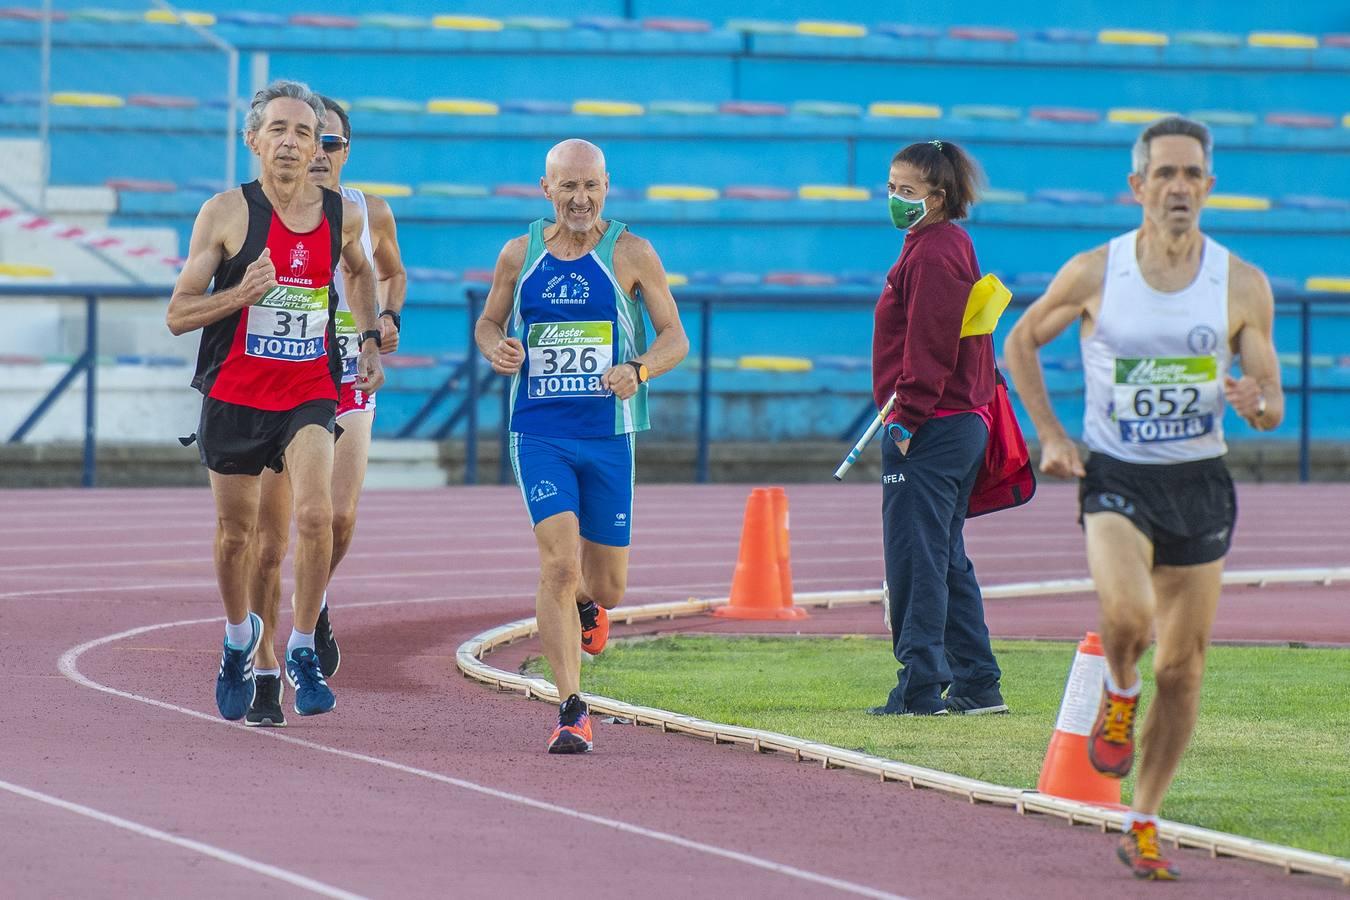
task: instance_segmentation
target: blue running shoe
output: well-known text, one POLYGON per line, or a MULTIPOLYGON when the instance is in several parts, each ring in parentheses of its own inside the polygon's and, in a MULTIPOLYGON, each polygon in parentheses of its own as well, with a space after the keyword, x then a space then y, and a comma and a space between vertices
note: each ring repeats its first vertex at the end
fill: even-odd
POLYGON ((254 674, 254 662, 263 630, 263 623, 258 615, 249 612, 249 622, 252 628, 252 637, 246 648, 236 650, 225 641, 216 686, 216 699, 218 710, 224 719, 234 721, 243 718, 254 701, 256 686, 254 674))
POLYGON ((336 697, 327 685, 321 670, 317 655, 313 649, 305 647, 297 647, 287 659, 286 670, 288 679, 295 688, 294 709, 301 716, 317 715, 331 711, 336 705, 336 697))

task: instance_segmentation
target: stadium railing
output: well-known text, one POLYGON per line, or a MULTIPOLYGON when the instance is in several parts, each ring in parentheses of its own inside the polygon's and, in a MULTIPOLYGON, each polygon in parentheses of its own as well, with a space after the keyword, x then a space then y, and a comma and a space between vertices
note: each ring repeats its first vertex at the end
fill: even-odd
MULTIPOLYGON (((84 349, 7 438, 8 443, 20 443, 82 374, 85 378, 82 486, 97 485, 97 384, 99 357, 99 305, 101 300, 143 300, 163 303, 168 291, 164 286, 77 284, 0 284, 0 300, 82 300, 85 308, 84 349)), ((688 288, 679 292, 681 307, 698 310, 698 337, 693 343, 698 360, 696 481, 709 481, 712 435, 713 323, 718 309, 742 308, 771 310, 851 307, 862 310, 876 303, 872 296, 858 292, 801 290, 776 292, 767 297, 763 290, 688 288)), ((434 436, 444 439, 457 432, 476 438, 480 433, 481 403, 493 390, 500 390, 502 418, 494 426, 503 442, 499 480, 506 480, 505 423, 507 396, 503 379, 493 379, 472 340, 473 326, 486 297, 485 288, 467 288, 465 360, 438 386, 429 390, 427 400, 403 428, 400 436, 410 436, 415 427, 438 414, 441 404, 459 402, 434 436)), ((1285 384, 1286 393, 1297 397, 1299 480, 1311 480, 1312 395, 1350 395, 1350 385, 1313 385, 1313 317, 1318 314, 1350 314, 1350 297, 1340 293, 1277 293, 1277 315, 1295 313, 1298 321, 1297 382, 1285 384)), ((477 439, 466 440, 465 483, 478 483, 477 439)))
MULTIPOLYGON (((683 288, 679 292, 679 303, 684 310, 697 309, 698 336, 691 336, 691 346, 698 361, 696 481, 704 484, 710 480, 710 449, 712 442, 713 323, 718 309, 759 307, 766 312, 786 307, 804 309, 872 308, 876 303, 874 293, 801 290, 777 292, 767 297, 763 289, 747 290, 683 288)), ((1276 292, 1276 315, 1294 313, 1298 320, 1298 382, 1284 385, 1285 394, 1297 396, 1299 481, 1311 481, 1312 395, 1350 395, 1350 385, 1313 385, 1313 316, 1318 313, 1350 314, 1350 295, 1314 292, 1276 292)), ((446 384, 462 377, 468 386, 469 396, 463 399, 456 413, 466 421, 470 435, 478 431, 480 404, 474 400, 495 387, 490 370, 481 362, 472 337, 472 326, 486 298, 486 289, 472 286, 466 290, 470 330, 463 369, 453 374, 446 384)), ((476 483, 477 467, 475 441, 467 442, 466 483, 476 483)), ((507 483, 505 427, 501 427, 500 482, 507 483)), ((869 404, 854 420, 858 430, 875 411, 869 404)), ((853 439, 853 426, 840 436, 843 450, 853 439)), ((502 388, 502 424, 507 420, 507 391, 502 388)), ((1014 299, 1014 308, 1029 306, 1028 299, 1014 299)), ((429 404, 420 411, 424 419, 434 407, 429 404)))

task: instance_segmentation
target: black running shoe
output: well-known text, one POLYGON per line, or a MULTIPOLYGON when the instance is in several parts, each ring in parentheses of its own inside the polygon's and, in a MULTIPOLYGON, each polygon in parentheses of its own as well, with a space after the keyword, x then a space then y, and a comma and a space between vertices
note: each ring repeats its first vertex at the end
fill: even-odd
POLYGON ((245 724, 254 727, 283 727, 286 723, 281 703, 284 693, 284 684, 279 675, 256 675, 256 695, 245 717, 245 724))
POLYGON ((328 607, 325 605, 321 610, 315 627, 315 652, 318 658, 320 669, 325 679, 333 677, 339 669, 341 657, 339 647, 334 636, 329 617, 328 607))
POLYGON ((999 686, 995 685, 971 695, 948 695, 945 701, 946 708, 952 714, 965 715, 1008 714, 1010 710, 1001 694, 999 686))

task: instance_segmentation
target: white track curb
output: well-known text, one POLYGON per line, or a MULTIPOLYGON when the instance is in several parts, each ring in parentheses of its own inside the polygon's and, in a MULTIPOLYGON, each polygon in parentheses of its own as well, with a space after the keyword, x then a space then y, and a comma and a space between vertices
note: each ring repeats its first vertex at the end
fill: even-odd
MULTIPOLYGON (((710 739, 714 743, 745 744, 757 752, 793 753, 795 760, 819 763, 822 767, 851 769, 875 776, 883 782, 900 781, 913 788, 926 787, 965 797, 971 804, 981 802, 1010 807, 1021 813, 1040 813, 1064 818, 1072 824, 1094 824, 1104 832, 1123 825, 1122 813, 1033 791, 1007 787, 764 730, 712 722, 677 713, 589 694, 585 696, 591 711, 662 729, 710 739)), ((1334 878, 1350 888, 1350 860, 1183 824, 1161 821, 1160 834, 1178 846, 1205 848, 1212 857, 1231 856, 1278 866, 1288 873, 1309 873, 1334 878)), ((458 647, 456 662, 463 674, 500 690, 520 692, 527 697, 558 702, 556 687, 545 679, 496 669, 481 660, 494 649, 537 635, 536 619, 529 617, 478 634, 458 647)), ((1262 586, 1279 583, 1332 583, 1350 580, 1350 567, 1237 571, 1224 573, 1225 585, 1262 586)), ((645 605, 612 611, 610 620, 626 624, 657 619, 673 619, 704 614, 729 602, 728 598, 692 600, 645 605)), ((1083 593, 1094 590, 1090 578, 993 585, 982 590, 986 599, 1083 593)), ((795 595, 797 606, 826 608, 880 603, 880 591, 836 591, 795 595)))

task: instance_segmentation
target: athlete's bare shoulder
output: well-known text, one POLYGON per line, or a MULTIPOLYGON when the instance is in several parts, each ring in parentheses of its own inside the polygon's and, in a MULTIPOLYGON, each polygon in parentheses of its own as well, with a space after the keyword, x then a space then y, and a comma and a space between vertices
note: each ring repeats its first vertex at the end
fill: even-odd
POLYGON ((636 265, 658 259, 655 249, 647 239, 633 233, 632 229, 626 229, 618 238, 615 245, 615 253, 616 261, 621 257, 624 262, 636 265))
POLYGON ((198 218, 214 222, 228 221, 235 218, 246 218, 247 212, 247 205, 241 188, 237 187, 216 194, 209 198, 202 206, 198 218))
POLYGON ((387 200, 378 196, 366 194, 367 214, 372 232, 381 226, 391 225, 394 220, 392 210, 387 200))
POLYGON ((1261 269, 1230 252, 1229 259, 1229 312, 1230 324, 1236 328, 1247 322, 1267 318, 1272 311, 1274 302, 1273 292, 1267 277, 1261 269))
POLYGON ((505 265, 514 267, 517 272, 524 263, 530 239, 529 233, 508 240, 504 245, 499 255, 498 263, 499 267, 505 265))
POLYGON ((1105 273, 1108 260, 1109 244, 1103 244, 1077 254, 1069 259, 1059 272, 1072 285, 1079 288, 1089 288, 1093 291, 1098 290, 1105 273))
POLYGON ((1095 310, 1100 300, 1101 287, 1106 269, 1108 245, 1102 245, 1073 256, 1060 268, 1037 304, 1042 307, 1061 309, 1069 308, 1095 316, 1095 310))
POLYGON ((227 258, 237 252, 245 240, 248 223, 248 207, 241 188, 237 187, 214 195, 203 204, 199 212, 193 235, 200 233, 207 242, 225 247, 227 258))

